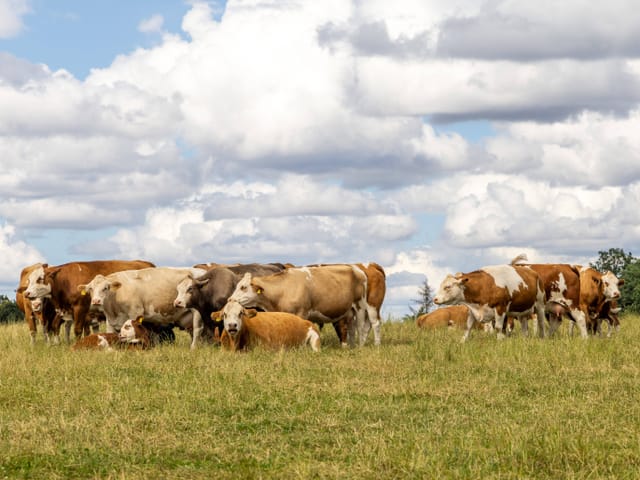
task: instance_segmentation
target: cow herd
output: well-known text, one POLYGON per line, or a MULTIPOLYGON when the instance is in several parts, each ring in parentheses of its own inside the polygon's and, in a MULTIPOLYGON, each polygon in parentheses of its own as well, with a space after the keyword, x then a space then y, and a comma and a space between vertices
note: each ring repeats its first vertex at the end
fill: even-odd
POLYGON ((549 337, 555 333, 563 317, 570 319, 570 332, 576 324, 585 339, 590 333, 601 333, 601 325, 603 320, 609 323, 609 333, 619 325, 617 300, 621 297, 619 288, 624 282, 611 272, 601 273, 590 267, 565 264, 526 264, 526 256, 520 254, 507 265, 488 266, 472 272, 447 275, 434 298, 434 303, 441 305, 457 305, 456 310, 440 309, 417 319, 418 326, 427 327, 443 324, 463 326, 465 331, 462 341, 467 341, 474 324, 488 324, 496 329, 498 338, 502 338, 509 330, 504 322, 508 317, 520 320, 523 334, 528 333, 528 320, 535 315, 538 335, 544 337, 547 322, 549 337))
POLYGON ((17 305, 24 312, 33 344, 36 340, 37 324, 41 324, 45 342, 60 343, 60 329, 64 322, 66 342, 70 342, 72 325, 77 342, 74 348, 111 348, 119 346, 147 348, 163 340, 172 341, 175 337, 173 330, 179 328, 190 332, 192 349, 201 344, 219 344, 230 350, 248 349, 257 344, 278 348, 307 344, 316 352, 321 347, 317 324, 332 323, 343 345, 364 344, 372 329, 375 344, 380 345, 380 312, 386 289, 384 269, 376 264, 328 264, 299 267, 279 263, 234 265, 200 264, 185 268, 159 267, 145 261, 102 261, 74 262, 56 266, 38 263, 24 268, 21 274, 16 296, 17 305), (90 327, 100 319, 106 321, 106 333, 90 333, 90 327))
MULTIPOLYGON (((60 329, 64 322, 66 342, 70 342, 71 325, 77 340, 74 349, 148 348, 160 342, 174 340, 174 328, 186 330, 191 335, 191 349, 203 344, 218 344, 228 350, 246 350, 258 344, 274 348, 308 345, 315 351, 320 349, 319 324, 332 323, 343 346, 364 345, 372 329, 374 345, 380 345, 380 311, 386 292, 386 280, 383 268, 375 263, 309 265, 302 267, 279 263, 230 265, 198 264, 191 267, 158 267, 147 261, 100 261, 74 262, 56 266, 39 263, 23 268, 16 293, 17 305, 23 312, 34 344, 39 323, 46 342, 60 343, 60 329), (106 333, 89 333, 99 320, 106 321, 106 333)), ((508 264, 485 267, 472 272, 449 275, 443 280, 433 301, 442 307, 417 319, 418 327, 456 325, 465 329, 463 341, 467 340, 474 325, 492 326, 502 339, 513 319, 519 320, 523 334, 527 334, 529 318, 535 316, 538 336, 553 335, 564 316, 577 325, 583 337, 600 332, 603 319, 609 323, 609 331, 617 325, 619 286, 624 282, 610 272, 601 273, 591 268, 565 264, 529 264, 524 256, 518 256, 508 264)))

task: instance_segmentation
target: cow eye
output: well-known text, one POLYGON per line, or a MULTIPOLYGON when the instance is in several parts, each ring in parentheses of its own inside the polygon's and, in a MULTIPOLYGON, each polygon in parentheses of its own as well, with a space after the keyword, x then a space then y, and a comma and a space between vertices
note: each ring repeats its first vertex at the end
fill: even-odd
POLYGON ((192 293, 193 289, 193 287, 191 286, 187 288, 186 292, 188 293, 192 293))

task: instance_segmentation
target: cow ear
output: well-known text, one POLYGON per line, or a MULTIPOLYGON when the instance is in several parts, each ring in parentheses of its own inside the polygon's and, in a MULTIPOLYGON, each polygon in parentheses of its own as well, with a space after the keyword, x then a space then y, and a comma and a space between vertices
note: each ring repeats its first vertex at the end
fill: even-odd
POLYGON ((206 278, 204 279, 194 279, 194 285, 198 287, 198 288, 202 287, 208 283, 210 279, 211 278, 206 278))
POLYGON ((15 290, 17 294, 18 293, 22 293, 26 290, 26 286, 22 286, 20 287, 15 290))
POLYGON ((220 321, 220 318, 222 314, 222 310, 218 310, 220 311, 213 312, 211 313, 210 318, 214 321, 220 321))
POLYGON ((110 288, 115 290, 116 289, 120 288, 122 285, 122 283, 118 281, 113 281, 115 282, 111 283, 110 288))
POLYGON ((257 311, 256 309, 245 309, 245 316, 248 318, 256 317, 257 311))
POLYGON ((624 279, 620 278, 618 282, 619 287, 620 286, 624 285, 624 279))
POLYGON ((83 296, 87 294, 86 287, 88 286, 85 284, 81 284, 77 286, 77 291, 83 296))
POLYGON ((260 295, 263 294, 264 290, 262 287, 256 287, 256 294, 260 295))
POLYGON ((469 277, 465 277, 461 278, 459 282, 460 284, 464 284, 468 282, 469 281, 469 277))
POLYGON ((54 268, 48 272, 49 275, 52 279, 56 277, 60 270, 59 268, 54 268))
POLYGON ((144 319, 143 315, 138 315, 140 316, 136 317, 136 322, 141 323, 142 323, 144 319))

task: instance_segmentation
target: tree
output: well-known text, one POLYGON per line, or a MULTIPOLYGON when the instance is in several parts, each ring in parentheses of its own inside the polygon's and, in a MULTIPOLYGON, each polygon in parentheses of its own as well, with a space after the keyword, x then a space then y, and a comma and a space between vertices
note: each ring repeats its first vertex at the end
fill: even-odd
POLYGON ((23 320, 23 314, 18 307, 15 301, 10 300, 6 295, 0 295, 0 323, 17 322, 23 320))
POLYGON ((430 311, 433 307, 433 295, 427 279, 426 277, 418 292, 420 298, 411 300, 412 304, 419 306, 416 308, 409 304, 409 309, 411 313, 405 316, 403 320, 415 320, 419 316, 430 311))
POLYGON ((621 287, 621 296, 619 302, 620 306, 626 311, 636 313, 640 313, 640 259, 636 259, 628 264, 622 273, 622 278, 624 279, 624 283, 621 287))
POLYGON ((591 267, 603 273, 607 271, 610 271, 620 278, 622 276, 625 269, 629 264, 636 260, 631 253, 625 253, 622 248, 611 248, 607 251, 598 251, 599 256, 597 261, 589 264, 591 267))

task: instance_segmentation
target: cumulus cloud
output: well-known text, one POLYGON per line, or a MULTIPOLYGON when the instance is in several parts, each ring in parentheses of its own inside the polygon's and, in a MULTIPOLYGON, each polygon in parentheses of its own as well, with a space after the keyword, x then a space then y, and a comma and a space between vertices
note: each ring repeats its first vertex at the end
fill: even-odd
POLYGON ((12 291, 17 287, 21 271, 24 267, 44 260, 44 256, 36 249, 24 241, 16 238, 16 228, 12 225, 2 222, 0 225, 0 256, 3 260, 0 264, 0 288, 5 291, 12 291))
POLYGON ((28 0, 0 0, 0 38, 9 38, 18 35, 24 28, 22 17, 31 11, 28 0))
MULTIPOLYGON (((640 63, 636 58, 637 21, 622 0, 585 9, 582 2, 548 2, 452 0, 301 1, 229 0, 222 16, 206 2, 193 2, 182 20, 182 33, 166 32, 163 16, 151 15, 138 24, 140 32, 163 33, 157 44, 118 55, 107 68, 93 69, 86 79, 0 53, 0 183, 0 221, 6 222, 0 244, 22 255, 21 266, 38 258, 37 251, 13 238, 45 234, 48 228, 108 231, 110 236, 73 245, 74 252, 85 256, 145 258, 160 264, 187 265, 204 261, 290 261, 296 264, 374 260, 388 268, 390 304, 408 302, 425 276, 434 289, 447 272, 507 261, 522 250, 535 260, 565 259, 588 260, 589 253, 612 246, 633 247, 640 241, 637 205, 640 200, 639 122, 640 63), (492 122, 492 135, 472 143, 447 123, 471 119, 492 122)), ((0 2, 0 10, 10 4, 15 19, 24 16, 25 2, 0 2)))

